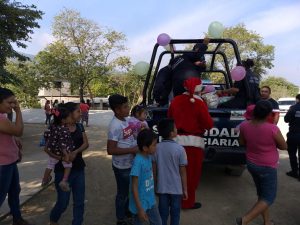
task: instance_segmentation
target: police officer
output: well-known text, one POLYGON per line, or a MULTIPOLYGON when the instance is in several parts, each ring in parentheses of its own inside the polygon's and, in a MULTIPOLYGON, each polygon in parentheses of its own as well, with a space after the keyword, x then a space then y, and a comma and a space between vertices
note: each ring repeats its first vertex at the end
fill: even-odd
POLYGON ((291 107, 285 116, 284 119, 286 123, 289 123, 289 131, 287 134, 287 140, 289 157, 290 159, 291 171, 286 173, 289 176, 300 179, 299 174, 300 176, 300 122, 300 95, 299 93, 296 97, 296 104, 292 106, 291 107), (298 158, 299 162, 298 164, 297 157, 297 149, 298 151, 298 158))

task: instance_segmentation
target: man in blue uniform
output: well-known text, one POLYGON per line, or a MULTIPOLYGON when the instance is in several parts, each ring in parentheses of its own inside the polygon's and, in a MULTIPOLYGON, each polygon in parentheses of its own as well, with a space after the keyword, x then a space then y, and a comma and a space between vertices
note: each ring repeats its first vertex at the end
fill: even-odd
POLYGON ((185 53, 170 60, 169 64, 161 69, 160 70, 157 75, 153 91, 153 96, 156 102, 161 106, 163 106, 169 103, 169 95, 173 90, 173 96, 181 95, 186 91, 183 85, 185 80, 191 77, 195 77, 200 78, 202 72, 206 70, 205 54, 210 40, 209 38, 205 38, 202 43, 195 44, 193 48, 193 52, 185 53))
POLYGON ((289 157, 290 159, 291 171, 286 173, 289 176, 299 179, 300 171, 300 118, 300 95, 299 93, 296 97, 296 104, 292 106, 291 107, 285 116, 284 119, 286 123, 289 123, 289 131, 287 134, 287 140, 289 157), (297 157, 297 151, 298 153, 298 160, 297 157), (299 164, 298 162, 299 159, 299 164))

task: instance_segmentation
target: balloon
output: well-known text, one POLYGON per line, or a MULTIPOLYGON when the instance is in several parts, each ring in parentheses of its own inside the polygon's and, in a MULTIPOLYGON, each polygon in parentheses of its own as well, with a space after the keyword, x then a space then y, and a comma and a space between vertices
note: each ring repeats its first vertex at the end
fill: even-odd
POLYGON ((242 66, 237 66, 231 70, 231 76, 234 81, 239 81, 244 79, 246 75, 246 71, 244 67, 242 66))
POLYGON ((161 46, 165 46, 169 44, 171 40, 170 36, 168 34, 164 33, 163 33, 159 35, 158 35, 157 39, 157 43, 161 46))
MULTIPOLYGON (((164 47, 166 51, 171 51, 171 46, 169 44, 167 45, 162 47, 164 47)), ((176 49, 174 45, 173 44, 173 49, 175 52, 176 49)))
POLYGON ((207 85, 206 87, 205 85, 204 92, 207 93, 214 92, 215 91, 215 87, 212 85, 207 85))
POLYGON ((149 65, 150 67, 149 63, 148 63, 144 61, 141 61, 137 63, 134 66, 134 70, 135 74, 139 75, 143 75, 147 74, 147 73, 149 69, 149 65))
POLYGON ((223 36, 224 28, 223 24, 217 21, 215 21, 211 23, 208 28, 208 35, 213 38, 221 38, 223 36))

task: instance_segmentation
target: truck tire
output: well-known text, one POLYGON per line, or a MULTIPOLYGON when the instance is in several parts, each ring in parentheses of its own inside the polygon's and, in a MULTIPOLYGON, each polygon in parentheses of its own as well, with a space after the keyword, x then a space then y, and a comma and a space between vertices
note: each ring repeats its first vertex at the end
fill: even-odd
POLYGON ((227 167, 226 165, 225 172, 226 174, 232 176, 238 176, 238 177, 242 176, 243 172, 245 171, 246 167, 245 165, 228 165, 227 167))

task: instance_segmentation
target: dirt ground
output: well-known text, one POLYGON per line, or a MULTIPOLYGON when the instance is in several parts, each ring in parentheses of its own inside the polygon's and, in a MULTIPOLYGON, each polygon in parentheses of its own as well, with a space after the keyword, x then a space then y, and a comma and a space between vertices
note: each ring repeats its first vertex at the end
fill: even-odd
MULTIPOLYGON (((227 176, 224 172, 224 167, 212 165, 205 165, 201 183, 197 192, 197 197, 203 205, 202 209, 189 211, 182 211, 181 225, 233 225, 235 217, 240 216, 248 210, 256 200, 255 188, 252 179, 247 171, 240 177, 227 176)), ((114 208, 114 199, 116 187, 112 170, 110 157, 106 155, 106 127, 94 127, 92 126, 87 129, 87 133, 90 143, 90 147, 85 153, 85 159, 87 164, 86 173, 86 196, 85 225, 111 225, 115 224, 114 208)), ((292 179, 286 176, 285 173, 289 168, 288 159, 286 152, 281 152, 281 157, 279 171, 278 197, 275 203, 271 208, 271 216, 277 225, 300 225, 300 220, 299 208, 300 202, 300 182, 292 179)), ((22 208, 23 216, 37 225, 44 225, 48 224, 49 213, 54 204, 56 196, 53 184, 28 201, 22 208)), ((45 126, 37 125, 27 124, 24 137, 23 138, 25 150, 25 154, 34 154, 38 141, 45 126)), ((59 222, 60 225, 70 225, 72 218, 72 202, 69 207, 59 222)), ((7 217, 4 221, 0 221, 0 225, 6 225, 11 224, 11 218, 7 217)), ((263 224, 261 218, 251 224, 258 225, 263 224)), ((44 168, 40 168, 42 173, 44 168)))

